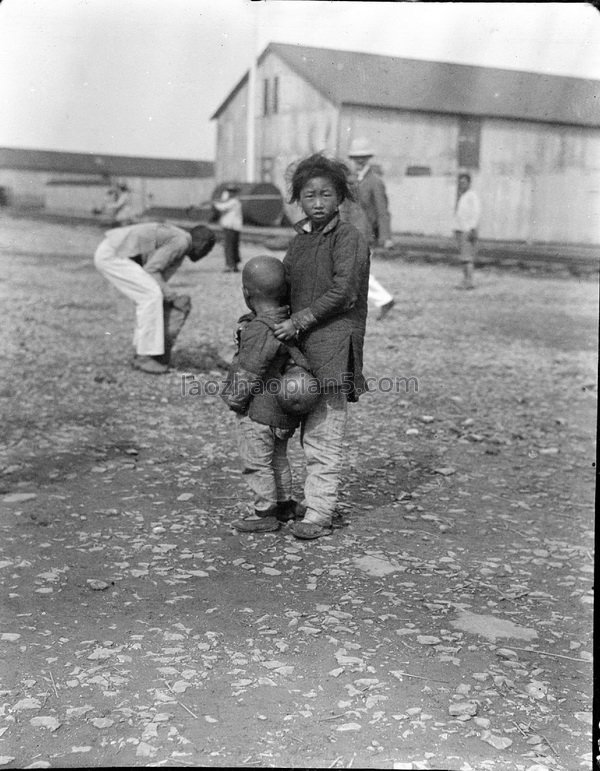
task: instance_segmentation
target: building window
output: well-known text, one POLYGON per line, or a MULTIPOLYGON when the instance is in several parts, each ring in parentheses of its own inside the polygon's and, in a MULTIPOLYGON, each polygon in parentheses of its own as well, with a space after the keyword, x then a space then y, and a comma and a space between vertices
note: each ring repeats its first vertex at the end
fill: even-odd
POLYGON ((481 123, 479 118, 465 117, 459 117, 459 123, 457 157, 459 167, 464 168, 479 169, 481 123))
POLYGON ((275 76, 273 80, 272 110, 274 114, 278 113, 279 95, 279 77, 275 76))
POLYGON ((431 176, 431 168, 428 166, 424 166, 415 165, 406 167, 405 176, 431 176))
POLYGON ((263 79, 263 115, 265 116, 269 115, 269 83, 268 79, 263 79))

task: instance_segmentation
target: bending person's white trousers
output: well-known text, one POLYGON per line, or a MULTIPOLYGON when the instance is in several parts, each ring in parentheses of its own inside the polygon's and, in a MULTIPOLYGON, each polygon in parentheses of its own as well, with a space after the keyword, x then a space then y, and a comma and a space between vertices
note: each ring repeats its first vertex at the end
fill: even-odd
POLYGON ((393 298, 391 294, 376 280, 372 274, 369 275, 368 296, 368 301, 372 302, 376 307, 380 307, 390 302, 393 298))
POLYGON ((164 333, 163 294, 159 285, 143 268, 131 259, 118 257, 112 247, 105 242, 101 242, 93 257, 96 269, 121 292, 136 304, 136 323, 133 340, 137 355, 156 356, 164 354, 164 333))

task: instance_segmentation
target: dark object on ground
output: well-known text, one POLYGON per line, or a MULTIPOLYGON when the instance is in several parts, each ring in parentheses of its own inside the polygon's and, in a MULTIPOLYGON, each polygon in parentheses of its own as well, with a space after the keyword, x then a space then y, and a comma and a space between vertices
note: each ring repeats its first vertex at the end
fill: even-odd
POLYGON ((191 299, 189 295, 178 295, 173 302, 165 302, 163 307, 164 309, 164 320, 165 350, 162 356, 157 357, 158 361, 165 365, 169 365, 172 351, 176 340, 191 310, 191 299))
POLYGON ((209 372, 213 370, 219 370, 226 371, 229 365, 218 353, 215 347, 209 344, 198 344, 200 345, 190 346, 176 350, 171 353, 171 366, 179 370, 183 370, 191 372, 209 372))
MULTIPOLYGON (((245 224, 261 226, 273 226, 281 224, 283 216, 283 200, 280 190, 274 185, 268 182, 252 183, 234 182, 239 191, 239 199, 242 205, 243 220, 245 224)), ((223 192, 234 183, 226 182, 217 186, 212 195, 212 201, 218 200, 223 192)))
MULTIPOLYGON (((239 190, 239 198, 242 205, 243 221, 245 225, 251 225, 268 227, 273 226, 280 226, 284 220, 283 198, 279 189, 274 185, 268 182, 254 183, 241 183, 235 183, 239 190)), ((199 223, 217 223, 219 218, 219 213, 213 205, 213 201, 219 200, 222 194, 231 183, 227 182, 218 185, 213 192, 210 201, 203 202, 197 206, 191 206, 186 208, 154 206, 144 210, 144 219, 151 220, 177 220, 184 219, 193 220, 199 223)))

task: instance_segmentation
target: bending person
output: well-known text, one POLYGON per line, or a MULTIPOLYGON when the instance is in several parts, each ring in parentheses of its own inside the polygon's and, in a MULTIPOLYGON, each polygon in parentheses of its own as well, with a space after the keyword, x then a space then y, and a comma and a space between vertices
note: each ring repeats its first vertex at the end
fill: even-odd
POLYGON ((194 263, 211 251, 215 241, 214 233, 206 226, 197 226, 189 232, 173 225, 149 222, 109 230, 95 252, 94 263, 98 271, 121 292, 136 304, 136 323, 133 340, 136 351, 132 364, 136 368, 151 374, 162 374, 168 372, 168 366, 159 359, 165 354, 165 333, 164 316, 165 306, 182 303, 189 307, 189 296, 179 295, 169 287, 167 282, 180 266, 186 255, 194 263))

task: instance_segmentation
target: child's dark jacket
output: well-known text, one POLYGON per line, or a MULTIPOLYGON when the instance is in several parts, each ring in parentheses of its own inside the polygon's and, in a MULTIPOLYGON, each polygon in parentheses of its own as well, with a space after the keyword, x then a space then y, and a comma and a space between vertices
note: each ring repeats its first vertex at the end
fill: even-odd
POLYGON ((278 428, 289 429, 299 426, 299 419, 284 412, 278 404, 273 387, 269 393, 269 383, 275 384, 291 360, 287 347, 276 338, 273 332, 273 326, 288 316, 282 314, 282 309, 278 309, 272 313, 246 314, 239 319, 236 333, 238 348, 230 367, 227 379, 220 395, 229 407, 236 412, 247 415, 256 422, 278 428))
POLYGON ((290 291, 291 319, 299 333, 298 346, 307 358, 312 372, 326 390, 336 385, 346 391, 349 401, 356 401, 361 393, 367 390, 362 370, 363 358, 363 344, 366 326, 368 283, 370 263, 368 246, 365 239, 353 225, 341 221, 337 215, 323 230, 311 232, 308 220, 300 221, 295 227, 297 234, 290 244, 283 262, 290 291))

